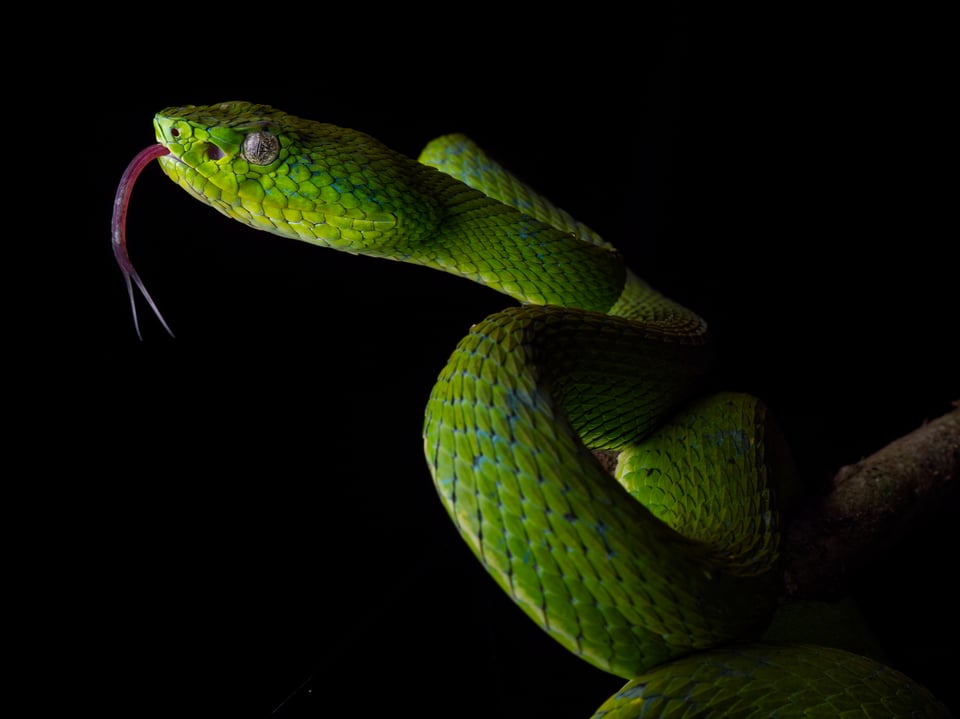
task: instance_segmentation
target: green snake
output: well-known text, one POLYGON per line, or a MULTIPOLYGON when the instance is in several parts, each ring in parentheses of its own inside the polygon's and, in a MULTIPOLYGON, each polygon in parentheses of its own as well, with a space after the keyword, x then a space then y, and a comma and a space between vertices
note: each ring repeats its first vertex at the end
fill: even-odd
POLYGON ((425 456, 440 499, 465 542, 503 591, 553 639, 590 664, 629 681, 599 708, 594 717, 753 716, 946 716, 946 710, 926 690, 891 668, 846 651, 804 644, 772 645, 759 641, 778 604, 780 504, 794 485, 788 449, 769 412, 757 398, 733 392, 700 397, 697 390, 710 364, 711 344, 704 319, 660 293, 626 267, 617 249, 514 177, 461 134, 430 141, 417 161, 396 152, 364 133, 294 117, 269 106, 229 102, 164 109, 153 118, 157 142, 136 155, 123 177, 114 207, 113 248, 124 272, 136 321, 135 284, 169 331, 127 255, 124 222, 130 191, 139 172, 155 158, 169 177, 194 197, 254 229, 347 252, 420 264, 477 281, 514 299, 517 304, 482 320, 460 341, 428 397, 423 434, 425 456))

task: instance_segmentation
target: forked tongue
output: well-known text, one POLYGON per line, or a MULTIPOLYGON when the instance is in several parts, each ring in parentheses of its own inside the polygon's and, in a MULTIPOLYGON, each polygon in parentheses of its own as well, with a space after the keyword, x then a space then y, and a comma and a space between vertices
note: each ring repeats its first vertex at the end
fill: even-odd
POLYGON ((138 337, 142 340, 138 319, 133 285, 135 284, 154 313, 168 333, 173 337, 173 333, 154 302, 130 260, 127 249, 125 224, 130 195, 135 181, 143 169, 153 160, 169 153, 169 149, 160 144, 154 144, 139 152, 128 165, 121 178, 115 199, 111 226, 112 230, 112 243, 115 257, 124 276, 130 300, 134 323, 138 337))

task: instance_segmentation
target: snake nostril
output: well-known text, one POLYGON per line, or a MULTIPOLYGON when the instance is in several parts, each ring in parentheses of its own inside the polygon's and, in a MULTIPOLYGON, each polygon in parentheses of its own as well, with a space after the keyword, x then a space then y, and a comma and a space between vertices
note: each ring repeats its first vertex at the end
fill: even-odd
POLYGON ((174 128, 170 128, 170 133, 172 137, 179 137, 180 134, 178 129, 174 128))
POLYGON ((224 156, 224 152, 220 148, 215 145, 209 145, 206 150, 206 154, 209 159, 214 161, 218 160, 224 156))

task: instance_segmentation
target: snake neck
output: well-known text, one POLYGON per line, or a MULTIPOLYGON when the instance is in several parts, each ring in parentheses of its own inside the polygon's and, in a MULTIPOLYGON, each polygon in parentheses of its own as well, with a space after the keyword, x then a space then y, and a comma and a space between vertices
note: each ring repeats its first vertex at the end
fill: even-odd
POLYGON ((494 198, 442 173, 434 173, 433 179, 439 186, 433 191, 443 210, 434 235, 423 246, 422 264, 457 274, 493 288, 526 304, 558 306, 596 311, 644 323, 649 327, 676 337, 701 338, 707 334, 707 324, 698 314, 659 292, 625 265, 621 254, 588 228, 572 220, 570 225, 562 224, 564 213, 548 203, 541 209, 514 195, 494 198), (507 202, 526 205, 534 215, 521 211, 507 202))
MULTIPOLYGON (((439 170, 445 175, 481 192, 488 199, 517 211, 528 221, 532 219, 566 235, 563 239, 570 247, 569 251, 582 253, 587 261, 599 261, 611 265, 589 277, 583 269, 574 280, 560 275, 561 301, 533 301, 532 304, 555 304, 599 310, 609 314, 641 322, 668 334, 687 337, 700 337, 707 333, 706 323, 694 312, 663 295, 627 268, 621 269, 622 259, 614 247, 588 226, 554 204, 490 156, 465 135, 455 133, 436 138, 427 144, 419 158, 419 162, 439 170), (581 296, 592 283, 603 291, 593 291, 597 299, 588 308, 581 296), (596 250, 588 251, 583 245, 592 246, 596 250), (602 307, 612 296, 613 302, 602 307)), ((522 252, 530 230, 521 222, 515 224, 508 236, 511 242, 520 239, 522 252)), ((460 193, 454 191, 447 194, 445 204, 456 218, 460 193)), ((537 252, 527 250, 527 261, 532 265, 543 261, 537 252)), ((455 222, 448 229, 456 232, 455 222)))
POLYGON ((405 259, 458 275, 492 288, 525 304, 559 306, 607 313, 622 296, 626 281, 626 269, 620 254, 613 249, 584 240, 574 232, 548 224, 430 167, 421 165, 424 191, 437 200, 439 210, 437 223, 430 235, 404 247, 405 259))

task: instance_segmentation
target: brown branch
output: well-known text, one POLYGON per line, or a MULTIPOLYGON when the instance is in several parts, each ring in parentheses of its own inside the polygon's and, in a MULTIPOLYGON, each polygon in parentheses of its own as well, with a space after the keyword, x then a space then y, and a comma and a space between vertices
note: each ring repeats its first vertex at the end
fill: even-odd
POLYGON ((851 577, 908 532, 921 520, 929 520, 944 506, 954 499, 960 473, 960 412, 958 408, 924 425, 859 462, 842 468, 835 477, 830 492, 810 502, 789 525, 785 534, 785 591, 788 599, 829 599, 841 594, 851 577))

